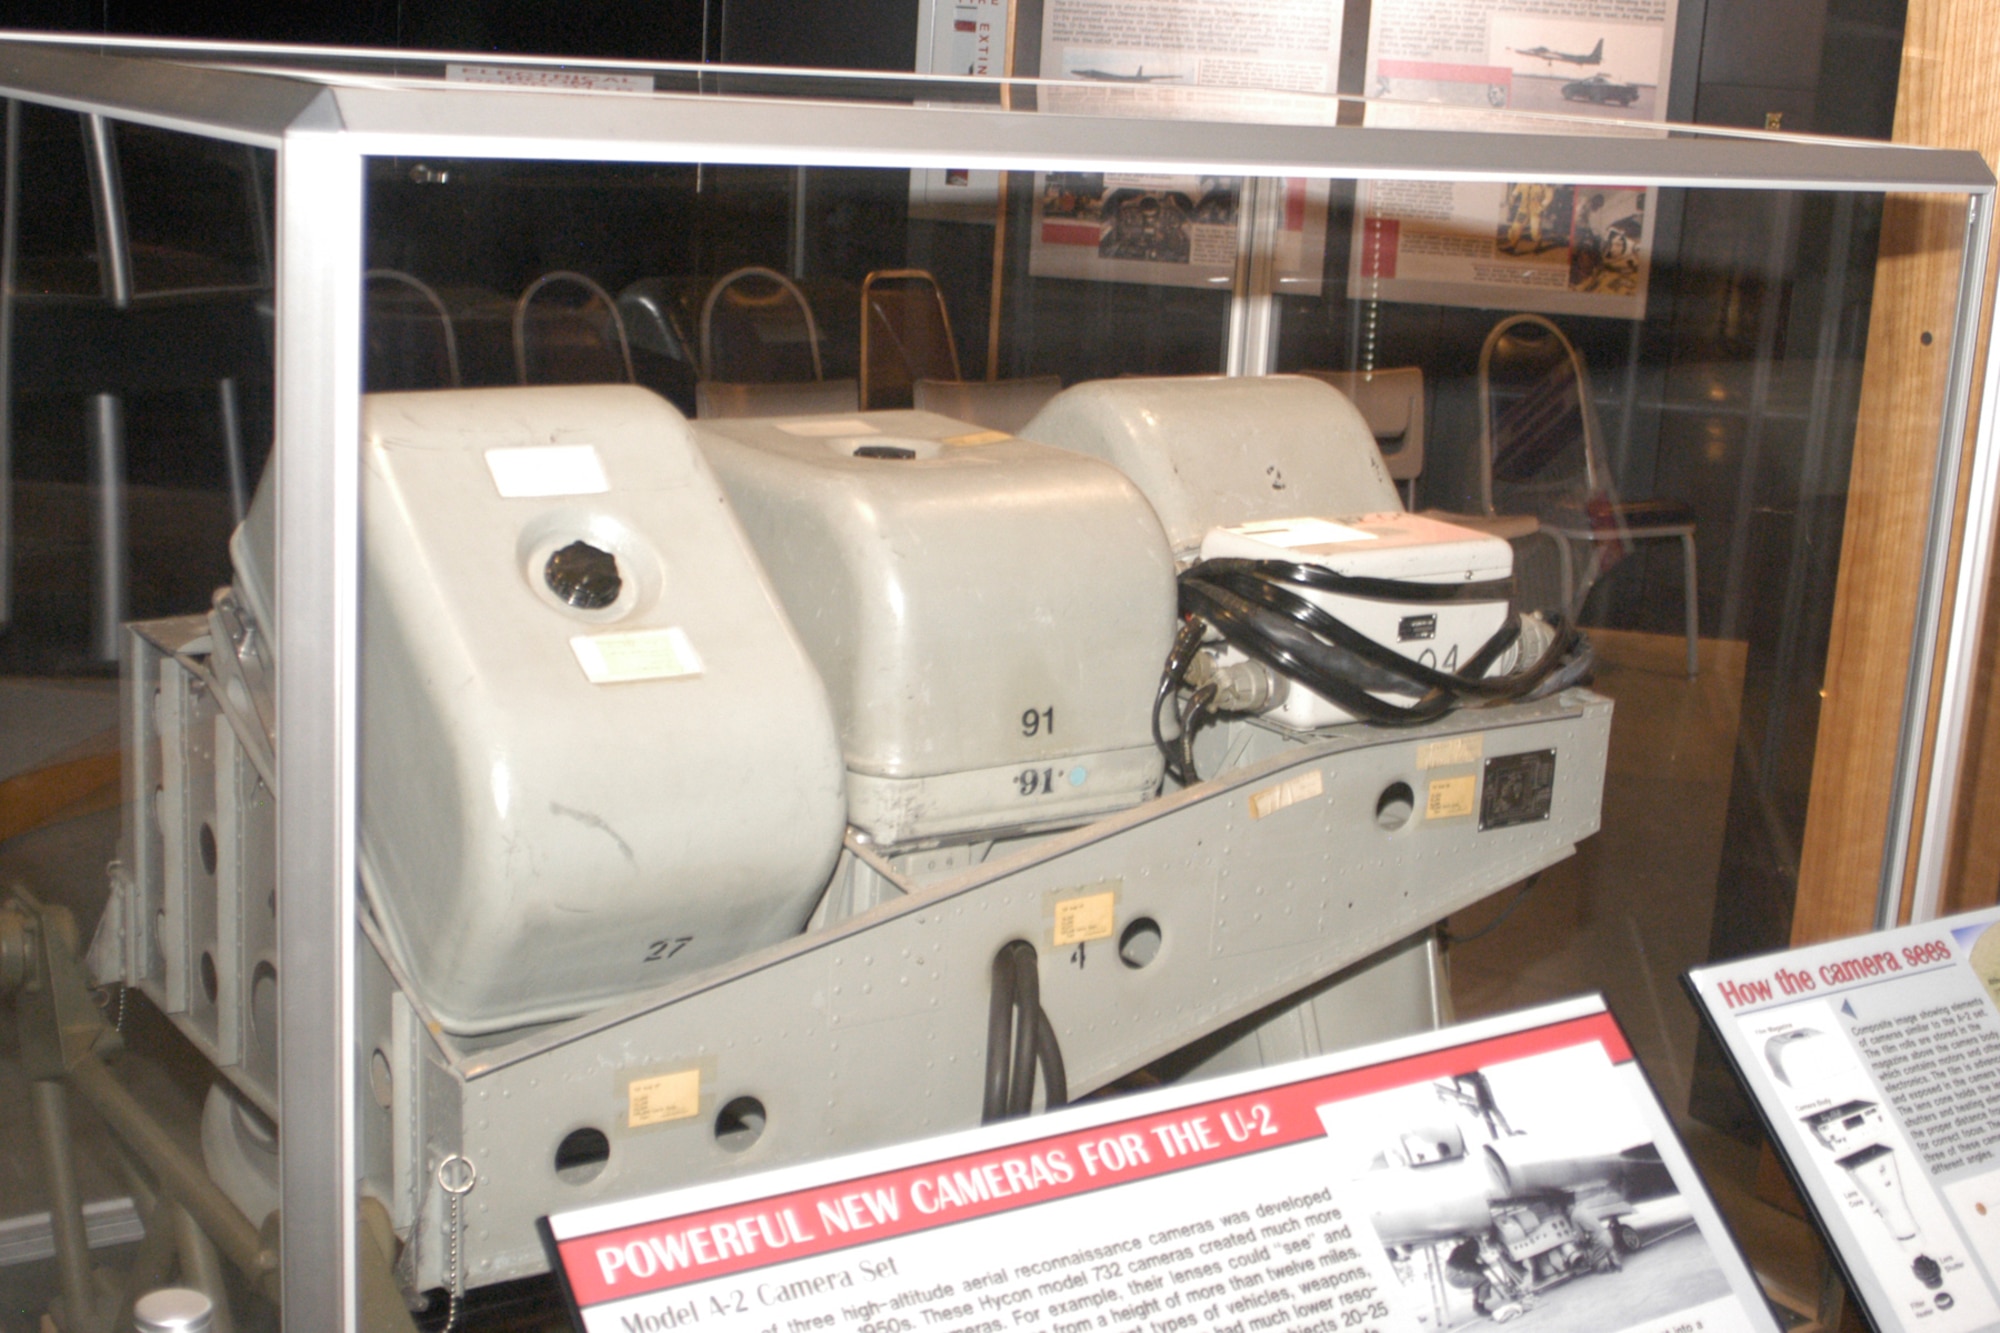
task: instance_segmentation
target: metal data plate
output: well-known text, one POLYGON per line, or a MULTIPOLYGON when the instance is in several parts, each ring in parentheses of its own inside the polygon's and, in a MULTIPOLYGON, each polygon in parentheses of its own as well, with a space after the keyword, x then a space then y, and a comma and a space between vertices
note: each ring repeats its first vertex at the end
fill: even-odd
POLYGON ((466 1279, 474 1286, 543 1270, 534 1219, 555 1211, 966 1127, 979 1118, 992 957, 1005 942, 1027 938, 1040 950, 1042 1002, 1060 1038, 1073 1094, 1092 1089, 1278 1001, 1567 855, 1598 827, 1611 703, 1576 689, 1539 703, 1470 711, 1412 730, 1353 728, 1302 745, 1265 731, 1220 778, 960 872, 828 929, 806 934, 699 977, 507 1045, 470 1052, 425 1044, 420 1066, 419 1123, 397 1127, 421 1146, 421 1158, 397 1174, 397 1216, 415 1218, 415 1280, 424 1288, 442 1281, 441 1211, 431 1177, 444 1154, 462 1151, 478 1171, 466 1204, 466 1279), (1481 828, 1482 763, 1540 751, 1556 755, 1545 820, 1481 828), (557 1145, 585 1128, 602 1132, 611 1148, 599 1171, 556 1174, 557 1145), (766 1118, 753 1144, 718 1134, 718 1112, 753 1097, 766 1118), (1119 939, 1157 933, 1157 953, 1142 967, 1121 960, 1119 939), (1103 934, 1057 944, 1058 924, 1103 934))

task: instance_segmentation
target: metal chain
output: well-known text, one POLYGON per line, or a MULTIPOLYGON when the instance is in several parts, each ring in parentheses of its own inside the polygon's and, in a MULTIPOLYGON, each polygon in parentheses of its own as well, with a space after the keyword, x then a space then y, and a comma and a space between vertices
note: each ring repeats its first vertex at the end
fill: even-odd
POLYGON ((436 1172, 437 1183, 448 1199, 446 1279, 449 1296, 448 1318, 441 1333, 453 1333, 459 1318, 463 1296, 463 1278, 461 1245, 463 1197, 472 1190, 476 1182, 476 1170, 468 1158, 461 1154, 452 1154, 439 1163, 436 1172))

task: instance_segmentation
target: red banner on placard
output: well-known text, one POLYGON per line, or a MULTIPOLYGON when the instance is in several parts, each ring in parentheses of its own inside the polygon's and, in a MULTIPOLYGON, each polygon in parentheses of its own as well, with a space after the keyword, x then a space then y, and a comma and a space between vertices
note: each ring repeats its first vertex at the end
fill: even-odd
POLYGON ((1129 1183, 1303 1141, 1323 1134, 1316 1108, 1334 1102, 1596 1041, 1615 1064, 1632 1056, 1609 1013, 1599 1014, 1279 1086, 855 1178, 557 1241, 557 1253, 578 1309, 1129 1183))

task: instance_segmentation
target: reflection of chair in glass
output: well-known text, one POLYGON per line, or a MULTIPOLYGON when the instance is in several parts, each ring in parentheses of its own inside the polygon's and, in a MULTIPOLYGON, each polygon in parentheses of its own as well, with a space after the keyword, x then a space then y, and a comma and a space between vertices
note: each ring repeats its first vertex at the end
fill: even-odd
POLYGON ((916 382, 923 379, 963 380, 959 360, 942 291, 931 273, 920 268, 871 271, 863 282, 860 297, 860 362, 861 404, 864 409, 910 406, 916 382))
POLYGON ((560 269, 543 275, 530 284, 515 302, 512 319, 512 337, 517 379, 520 384, 636 383, 628 335, 618 305, 598 283, 582 273, 560 269), (536 298, 550 287, 580 288, 584 298, 579 305, 537 304, 536 298))
POLYGON ((656 277, 635 280, 618 294, 617 302, 633 348, 647 350, 667 359, 695 367, 697 354, 683 318, 681 295, 668 280, 656 277))
POLYGON ((1671 539, 1681 543, 1684 569, 1684 610, 1688 675, 1698 673, 1698 605, 1694 510, 1687 504, 1665 500, 1619 502, 1612 491, 1586 368, 1575 347, 1555 324, 1540 315, 1514 314, 1500 321, 1487 336, 1478 361, 1482 504, 1485 513, 1533 514, 1560 541, 1566 608, 1572 613, 1595 578, 1606 572, 1632 542, 1671 539), (1576 577, 1574 547, 1586 555, 1581 578, 1576 577))
POLYGON ((17 553, 7 512, 19 408, 26 397, 80 398, 95 499, 93 645, 99 658, 116 658, 130 590, 126 546, 126 422, 128 398, 146 397, 147 411, 172 410, 170 395, 213 403, 233 515, 240 522, 253 480, 243 441, 242 385, 269 383, 271 257, 268 151, 11 101, 6 103, 4 272, 0 272, 0 322, 8 331, 0 374, 0 621, 12 614, 11 570, 17 553))
POLYGON ((1366 371, 1335 371, 1307 370, 1300 373, 1325 382, 1342 392, 1360 411, 1375 437, 1390 478, 1403 484, 1406 505, 1414 503, 1415 481, 1423 471, 1426 416, 1423 373, 1420 367, 1396 367, 1366 371))
POLYGON ((1018 433, 1049 400, 1062 390, 1061 378, 1055 374, 1023 378, 993 381, 919 379, 913 387, 914 407, 1010 434, 1018 433))
POLYGON ((824 380, 820 331, 810 303, 795 282, 778 271, 762 266, 744 266, 725 275, 711 287, 701 309, 700 334, 701 378, 736 383, 763 384, 803 381, 808 367, 812 381, 824 380), (809 358, 802 365, 797 354, 802 345, 809 358))
POLYGON ((363 275, 367 293, 364 387, 367 392, 460 387, 462 380, 454 323, 444 302, 432 287, 410 274, 396 269, 370 269, 363 275))
POLYGON ((617 303, 629 337, 638 382, 669 398, 683 413, 696 413, 696 384, 700 376, 696 332, 700 306, 708 284, 686 279, 654 277, 639 278, 618 292, 617 303))

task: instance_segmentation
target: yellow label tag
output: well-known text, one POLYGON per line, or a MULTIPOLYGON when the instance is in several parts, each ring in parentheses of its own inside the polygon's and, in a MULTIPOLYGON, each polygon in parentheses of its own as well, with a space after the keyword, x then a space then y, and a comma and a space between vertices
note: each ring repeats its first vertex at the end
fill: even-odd
POLYGON ((1431 780, 1428 785, 1426 819, 1439 819, 1471 815, 1475 808, 1476 776, 1468 775, 1431 780))
POLYGON ((1006 432, 994 430, 976 432, 944 437, 940 441, 948 446, 969 447, 1002 442, 1012 437, 1006 432))
POLYGON ((1322 795, 1324 790, 1321 770, 1313 769, 1251 794, 1248 799, 1250 814, 1253 820, 1260 820, 1298 802, 1322 795))
POLYGON ((688 1069, 631 1081, 628 1085, 628 1127, 637 1128, 696 1116, 700 1108, 700 1069, 688 1069))
POLYGON ((1417 767, 1422 770, 1477 762, 1483 757, 1483 733, 1474 733, 1420 743, 1417 749, 1417 767))
POLYGON ((1115 929, 1115 892, 1105 891, 1058 901, 1055 905, 1053 943, 1058 947, 1110 937, 1115 929))

